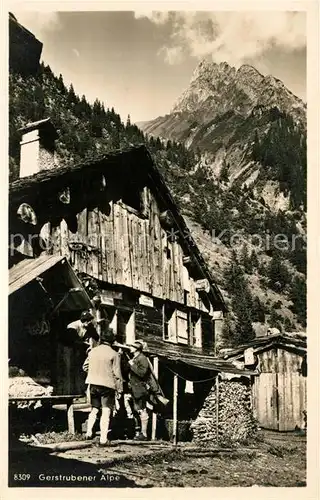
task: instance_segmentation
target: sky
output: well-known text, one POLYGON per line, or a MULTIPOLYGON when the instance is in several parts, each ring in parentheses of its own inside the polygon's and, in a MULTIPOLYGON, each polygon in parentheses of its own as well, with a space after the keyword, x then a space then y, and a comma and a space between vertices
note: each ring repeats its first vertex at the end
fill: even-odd
POLYGON ((275 11, 263 12, 230 11, 226 12, 158 11, 49 12, 12 10, 19 22, 33 33, 43 44, 42 59, 58 77, 60 72, 68 86, 72 81, 76 94, 83 95, 92 103, 96 97, 107 107, 113 107, 125 122, 129 113, 132 122, 146 121, 169 113, 175 102, 188 85, 198 62, 207 57, 218 63, 224 61, 236 67, 246 63, 255 67, 263 74, 271 74, 281 80, 296 95, 306 101, 306 16, 304 12, 275 11))

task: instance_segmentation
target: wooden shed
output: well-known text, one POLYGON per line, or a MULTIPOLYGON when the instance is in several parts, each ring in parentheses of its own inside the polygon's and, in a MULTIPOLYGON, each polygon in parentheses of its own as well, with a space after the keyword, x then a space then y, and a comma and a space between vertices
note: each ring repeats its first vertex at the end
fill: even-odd
POLYGON ((78 343, 68 344, 63 326, 68 320, 79 316, 81 311, 90 308, 92 304, 88 295, 65 257, 54 255, 43 255, 33 259, 24 259, 9 269, 9 336, 8 340, 9 362, 9 372, 13 373, 18 369, 37 383, 55 387, 56 394, 81 394, 84 389, 84 377, 80 378, 82 362, 81 355, 85 356, 85 347, 78 343))
POLYGON ((260 374, 254 378, 252 386, 252 402, 256 417, 261 427, 281 431, 291 431, 305 428, 306 424, 307 398, 307 359, 306 336, 302 334, 278 334, 258 338, 235 349, 223 350, 224 358, 230 360, 236 360, 244 363, 247 367, 253 364, 260 374))

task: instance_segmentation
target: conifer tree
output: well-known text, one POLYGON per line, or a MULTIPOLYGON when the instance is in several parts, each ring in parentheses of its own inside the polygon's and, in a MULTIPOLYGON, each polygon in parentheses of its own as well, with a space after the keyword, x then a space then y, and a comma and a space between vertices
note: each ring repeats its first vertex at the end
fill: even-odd
POLYGON ((223 323, 222 331, 222 335, 221 333, 223 347, 227 348, 228 347, 232 347, 234 346, 236 341, 235 332, 230 319, 229 315, 228 315, 223 323))
POLYGON ((222 167, 220 172, 220 176, 219 178, 221 182, 229 183, 229 170, 230 166, 229 165, 224 158, 222 165, 222 167))
POLYGON ((246 244, 245 244, 242 246, 242 250, 240 260, 241 263, 244 267, 246 273, 251 274, 253 271, 251 259, 249 255, 248 248, 246 244))
POLYGON ((285 287, 290 281, 290 275, 286 266, 282 260, 281 254, 277 250, 273 256, 270 262, 267 270, 267 274, 269 282, 269 286, 276 291, 282 291, 285 287))
POLYGON ((265 321, 265 309, 258 296, 253 297, 252 308, 252 320, 258 322, 264 323, 265 321))
POLYGON ((251 253, 250 259, 252 268, 254 270, 259 268, 259 261, 255 249, 253 249, 251 253))
POLYGON ((34 100, 32 104, 32 109, 30 119, 33 121, 42 120, 45 116, 45 105, 44 92, 42 86, 38 85, 35 87, 34 94, 34 100))
POLYGON ((57 84, 57 88, 58 88, 60 92, 65 93, 66 91, 66 87, 65 87, 63 79, 62 74, 60 74, 58 80, 57 84))
POLYGON ((232 304, 232 309, 236 317, 235 334, 238 345, 254 338, 255 336, 252 326, 252 312, 253 302, 251 294, 243 272, 236 258, 235 252, 233 252, 233 258, 226 273, 226 287, 232 298, 231 302, 232 304))
POLYGON ((76 97, 72 83, 71 82, 68 92, 67 99, 70 104, 75 103, 76 97))
POLYGON ((307 303, 306 301, 307 297, 307 293, 306 282, 304 278, 297 276, 293 281, 290 291, 290 299, 293 301, 292 310, 298 316, 299 322, 303 325, 301 326, 306 326, 307 307, 307 303))

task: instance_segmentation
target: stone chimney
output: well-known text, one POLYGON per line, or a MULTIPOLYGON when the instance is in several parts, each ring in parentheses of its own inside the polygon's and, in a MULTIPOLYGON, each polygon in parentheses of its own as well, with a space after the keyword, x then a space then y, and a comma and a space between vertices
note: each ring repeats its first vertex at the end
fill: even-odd
POLYGON ((50 117, 42 120, 28 124, 19 130, 22 135, 22 139, 20 143, 20 178, 32 175, 42 170, 54 168, 56 166, 55 161, 55 140, 58 136, 55 127, 51 124, 50 117))

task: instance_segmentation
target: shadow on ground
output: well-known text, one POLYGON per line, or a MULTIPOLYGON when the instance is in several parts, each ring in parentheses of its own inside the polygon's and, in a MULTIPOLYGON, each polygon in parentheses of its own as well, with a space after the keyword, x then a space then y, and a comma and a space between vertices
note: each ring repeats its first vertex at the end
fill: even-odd
POLYGON ((83 462, 73 459, 68 459, 56 456, 47 448, 43 449, 39 449, 18 441, 14 439, 10 441, 9 448, 9 460, 8 483, 8 487, 110 487, 114 488, 133 487, 138 487, 135 481, 115 473, 102 472, 101 466, 83 462))

